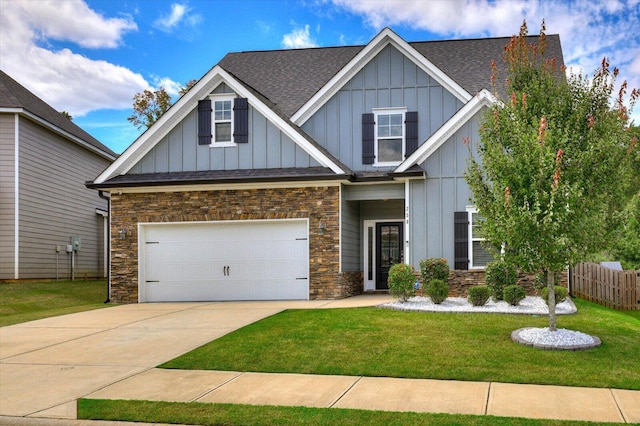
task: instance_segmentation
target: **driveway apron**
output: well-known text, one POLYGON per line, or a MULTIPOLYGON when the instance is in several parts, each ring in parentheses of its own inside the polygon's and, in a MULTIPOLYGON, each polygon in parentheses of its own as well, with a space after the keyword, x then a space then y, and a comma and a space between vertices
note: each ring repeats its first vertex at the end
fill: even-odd
MULTIPOLYGON (((276 302, 249 302, 245 303, 179 303, 123 305, 46 319, 0 328, 0 416, 75 417, 75 400, 124 379, 139 374, 230 332, 300 303, 276 302)), ((319 303, 306 302, 312 306, 319 303)))

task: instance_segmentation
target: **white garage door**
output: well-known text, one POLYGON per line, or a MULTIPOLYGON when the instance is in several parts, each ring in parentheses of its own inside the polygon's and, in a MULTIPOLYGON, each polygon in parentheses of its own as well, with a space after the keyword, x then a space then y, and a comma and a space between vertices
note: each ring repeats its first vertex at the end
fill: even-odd
POLYGON ((179 301, 269 300, 308 299, 309 292, 308 281, 308 220, 277 220, 273 221, 248 221, 165 224, 141 224, 139 236, 140 270, 140 302, 179 301))

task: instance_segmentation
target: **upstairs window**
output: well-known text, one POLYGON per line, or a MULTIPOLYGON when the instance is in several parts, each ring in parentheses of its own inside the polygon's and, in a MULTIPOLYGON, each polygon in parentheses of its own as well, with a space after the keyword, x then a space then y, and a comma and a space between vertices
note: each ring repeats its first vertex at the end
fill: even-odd
POLYGON ((397 166, 415 151, 418 146, 418 111, 409 111, 405 108, 389 108, 385 109, 374 109, 372 113, 362 113, 362 163, 377 166, 397 166))
POLYGON ((232 134, 233 112, 233 98, 213 98, 213 127, 212 144, 229 144, 233 143, 232 134))
POLYGON ((406 109, 374 110, 375 124, 375 155, 376 160, 375 164, 383 166, 400 164, 405 159, 405 117, 406 109))
POLYGON ((198 102, 198 144, 213 147, 231 147, 239 143, 249 143, 249 106, 247 98, 240 98, 229 95, 222 96, 218 95, 213 95, 198 102))

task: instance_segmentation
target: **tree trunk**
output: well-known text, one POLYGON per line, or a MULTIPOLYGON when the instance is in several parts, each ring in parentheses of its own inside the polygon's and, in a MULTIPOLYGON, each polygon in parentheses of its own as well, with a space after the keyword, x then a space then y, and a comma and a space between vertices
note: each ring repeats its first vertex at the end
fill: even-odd
POLYGON ((555 288, 554 272, 550 271, 545 271, 548 291, 548 296, 549 320, 549 331, 557 331, 556 314, 556 307, 555 288))

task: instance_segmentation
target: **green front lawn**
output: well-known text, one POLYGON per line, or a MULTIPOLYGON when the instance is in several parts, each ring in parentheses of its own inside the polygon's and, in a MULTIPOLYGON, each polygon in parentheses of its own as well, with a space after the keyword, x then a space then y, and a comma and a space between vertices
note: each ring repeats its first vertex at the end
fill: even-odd
POLYGON ((640 357, 637 352, 640 339, 640 321, 628 315, 584 301, 575 300, 579 314, 559 317, 558 326, 598 336, 603 342, 602 347, 580 352, 544 351, 515 344, 510 339, 510 332, 521 327, 545 327, 548 318, 519 315, 479 314, 456 314, 396 311, 377 308, 310 310, 289 310, 243 328, 162 365, 163 368, 316 374, 444 379, 640 389, 640 357))
POLYGON ((597 424, 588 422, 549 420, 539 420, 505 417, 419 413, 410 412, 406 413, 329 408, 286 407, 219 404, 139 401, 93 400, 80 399, 78 403, 77 415, 79 419, 94 419, 139 422, 168 423, 204 425, 361 425, 417 425, 506 426, 585 426, 597 424))
POLYGON ((110 306, 103 303, 106 298, 106 280, 77 280, 76 281, 26 282, 6 282, 0 283, 0 326, 4 326, 55 316, 95 309, 110 306))

